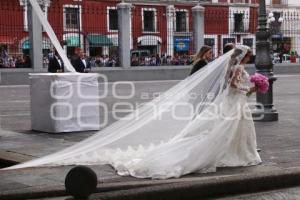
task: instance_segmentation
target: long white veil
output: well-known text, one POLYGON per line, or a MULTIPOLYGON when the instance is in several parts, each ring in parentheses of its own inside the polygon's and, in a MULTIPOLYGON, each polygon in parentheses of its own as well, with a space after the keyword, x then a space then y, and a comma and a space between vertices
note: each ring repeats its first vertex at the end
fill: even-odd
POLYGON ((226 84, 226 73, 230 65, 229 63, 233 50, 213 61, 197 72, 183 80, 165 92, 160 96, 145 104, 140 106, 134 111, 123 118, 100 131, 94 135, 74 145, 56 153, 40 158, 10 167, 5 169, 13 169, 42 166, 93 164, 107 164, 116 165, 116 163, 132 159, 138 154, 155 148, 177 138, 183 137, 191 125, 196 116, 203 112, 215 98, 223 93, 223 89, 226 84))
MULTIPOLYGON (((150 151, 168 143, 186 136, 193 127, 198 116, 208 109, 211 103, 223 95, 225 90, 228 79, 228 72, 232 64, 230 62, 233 50, 213 61, 199 71, 188 77, 171 88, 155 99, 139 107, 134 111, 120 120, 114 123, 81 142, 56 153, 40 158, 4 169, 3 170, 42 166, 69 165, 110 164, 117 168, 118 163, 129 161, 146 152, 150 151)), ((30 0, 32 5, 36 10, 38 15, 42 20, 42 22, 46 29, 52 29, 43 16, 38 4, 34 0, 30 0)), ((49 35, 52 41, 55 41, 56 47, 60 54, 64 54, 52 30, 49 35)), ((69 72, 74 70, 65 56, 63 61, 67 64, 69 72)), ((243 58, 246 51, 243 50, 237 57, 243 58)), ((206 125, 202 127, 204 132, 211 127, 206 125)))

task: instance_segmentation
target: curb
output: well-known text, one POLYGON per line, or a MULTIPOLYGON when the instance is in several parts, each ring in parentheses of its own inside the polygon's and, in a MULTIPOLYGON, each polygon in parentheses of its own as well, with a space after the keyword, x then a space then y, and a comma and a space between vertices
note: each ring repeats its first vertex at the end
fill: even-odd
MULTIPOLYGON (((0 200, 16 200, 33 199, 49 197, 67 196, 68 195, 65 190, 64 186, 51 187, 39 186, 40 187, 29 188, 17 190, 12 190, 5 192, 0 192, 0 200)), ((168 179, 170 180, 156 181, 151 181, 147 180, 143 181, 132 181, 123 183, 123 182, 108 183, 104 183, 98 182, 98 186, 95 192, 96 193, 100 193, 116 191, 131 189, 133 189, 157 185, 167 184, 175 181, 172 179, 168 179)))
MULTIPOLYGON (((269 172, 263 172, 240 175, 228 175, 213 177, 192 177, 176 179, 160 180, 151 180, 137 181, 110 183, 99 183, 95 194, 90 197, 91 200, 117 200, 121 199, 140 200, 152 200, 156 199, 165 200, 184 200, 190 200, 218 197, 230 195, 257 192, 274 189, 291 187, 300 185, 300 167, 292 168, 276 170, 273 170, 269 172)), ((12 190, 8 192, 4 192, 0 193, 0 200, 17 200, 32 199, 50 197, 66 196, 67 195, 63 186, 58 186, 56 187, 45 187, 31 188, 19 190, 12 190)))
POLYGON ((275 189, 291 187, 300 185, 300 168, 287 169, 262 173, 226 177, 212 178, 208 180, 196 180, 183 183, 184 182, 165 184, 158 186, 152 186, 118 191, 92 195, 91 200, 115 200, 119 199, 134 200, 153 200, 157 199, 162 200, 189 200, 204 199, 216 197, 224 197, 224 196, 240 194, 257 192, 275 189))

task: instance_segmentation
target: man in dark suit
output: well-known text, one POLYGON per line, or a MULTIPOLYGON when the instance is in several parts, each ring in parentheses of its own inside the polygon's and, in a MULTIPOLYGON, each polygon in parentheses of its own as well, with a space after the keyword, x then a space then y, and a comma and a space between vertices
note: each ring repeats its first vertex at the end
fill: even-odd
POLYGON ((55 53, 54 53, 47 58, 49 58, 48 71, 49 72, 53 73, 62 72, 64 71, 64 65, 60 57, 58 55, 56 50, 55 53))
POLYGON ((91 71, 91 61, 85 54, 83 58, 82 59, 83 64, 84 62, 85 68, 84 72, 86 72, 86 73, 91 71))
POLYGON ((75 54, 73 55, 71 59, 71 63, 77 72, 83 73, 86 72, 86 68, 88 67, 87 64, 88 64, 85 58, 84 57, 83 50, 82 52, 81 48, 76 48, 75 50, 75 54))

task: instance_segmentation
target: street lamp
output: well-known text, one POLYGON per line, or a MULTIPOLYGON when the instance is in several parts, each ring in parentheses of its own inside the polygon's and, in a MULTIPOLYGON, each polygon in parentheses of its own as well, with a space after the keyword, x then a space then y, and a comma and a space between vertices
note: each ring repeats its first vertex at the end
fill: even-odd
POLYGON ((271 13, 273 12, 269 13, 267 23, 270 24, 270 23, 275 21, 275 18, 273 13, 271 13))
POLYGON ((269 37, 270 43, 270 52, 272 61, 274 60, 273 49, 273 35, 278 35, 279 32, 280 34, 280 28, 283 21, 283 18, 281 17, 278 18, 278 16, 276 17, 273 12, 270 12, 268 15, 267 23, 270 34, 270 39, 269 37))
MULTIPOLYGON (((274 17, 274 13, 270 12, 268 16, 268 21, 267 19, 268 24, 269 24, 276 21, 276 18, 274 17)), ((279 23, 282 23, 283 22, 283 18, 281 17, 279 17, 278 20, 279 23)))
POLYGON ((256 59, 255 61, 256 71, 268 77, 270 85, 268 92, 264 94, 257 91, 256 99, 257 103, 257 108, 261 108, 254 111, 253 116, 256 121, 278 121, 278 114, 276 110, 273 105, 273 83, 277 78, 273 74, 273 65, 270 54, 270 40, 269 42, 270 33, 267 27, 267 20, 266 7, 265 0, 259 0, 259 7, 258 26, 256 34, 256 59))
POLYGON ((81 47, 81 31, 80 27, 81 29, 80 24, 81 24, 80 19, 80 13, 81 15, 80 8, 80 3, 78 0, 77 5, 77 11, 78 9, 77 13, 78 11, 77 15, 78 29, 78 44, 80 49, 81 47))

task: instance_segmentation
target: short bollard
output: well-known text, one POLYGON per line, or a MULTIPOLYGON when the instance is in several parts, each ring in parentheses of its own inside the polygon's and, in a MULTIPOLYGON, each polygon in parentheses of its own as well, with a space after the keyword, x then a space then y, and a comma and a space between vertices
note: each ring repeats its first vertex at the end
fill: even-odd
POLYGON ((92 193, 96 191, 97 185, 97 176, 95 172, 91 169, 87 167, 83 166, 77 166, 72 169, 69 172, 66 177, 65 182, 66 193, 73 196, 75 200, 87 200, 92 193))

